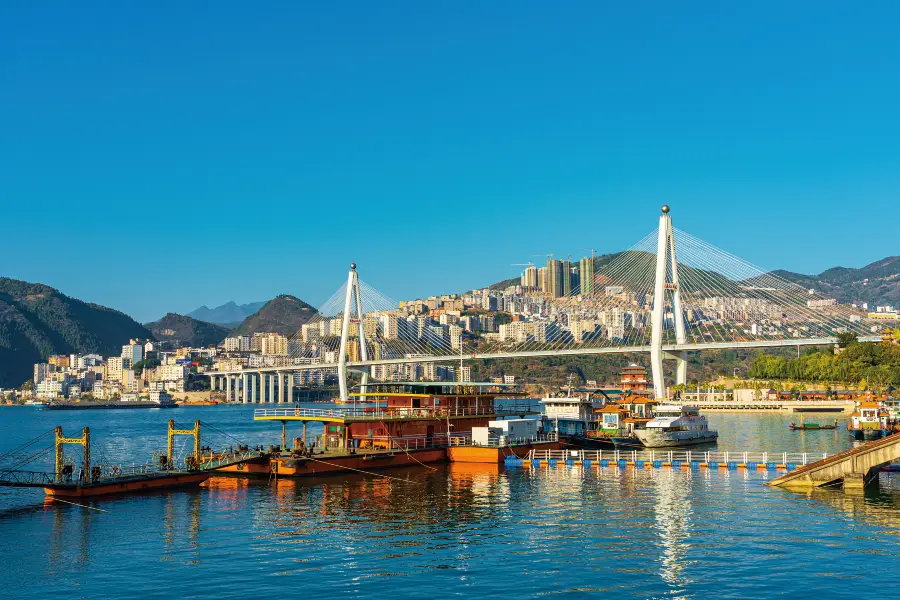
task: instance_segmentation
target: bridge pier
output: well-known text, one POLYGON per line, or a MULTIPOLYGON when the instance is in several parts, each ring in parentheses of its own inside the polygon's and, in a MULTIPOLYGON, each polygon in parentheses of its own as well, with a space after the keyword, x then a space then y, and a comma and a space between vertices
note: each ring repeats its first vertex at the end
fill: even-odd
POLYGON ((225 376, 226 384, 226 401, 231 403, 232 397, 231 399, 232 385, 232 378, 229 374, 229 376, 225 376))
POLYGON ((843 484, 844 491, 853 491, 862 492, 868 485, 879 483, 879 477, 880 467, 874 467, 864 474, 856 473, 849 473, 844 475, 843 484))
POLYGON ((240 386, 241 386, 242 401, 243 405, 248 403, 248 373, 241 373, 241 382, 240 386))
POLYGON ((257 393, 258 389, 257 381, 261 376, 261 374, 257 373, 256 374, 252 374, 250 379, 251 385, 251 392, 250 403, 259 403, 259 397, 257 393))

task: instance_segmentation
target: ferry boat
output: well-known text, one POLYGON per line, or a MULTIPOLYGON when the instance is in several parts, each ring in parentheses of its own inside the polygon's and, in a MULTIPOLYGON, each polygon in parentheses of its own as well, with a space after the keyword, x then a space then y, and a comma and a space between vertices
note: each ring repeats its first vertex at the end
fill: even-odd
POLYGON ((512 454, 523 458, 534 448, 559 449, 558 442, 552 434, 537 435, 525 440, 504 438, 502 443, 473 445, 472 434, 474 428, 500 429, 498 420, 539 415, 525 403, 518 404, 524 394, 508 390, 509 386, 491 383, 449 382, 399 382, 369 384, 366 390, 352 396, 358 400, 376 401, 371 406, 331 409, 285 408, 257 409, 253 420, 282 422, 282 446, 262 459, 224 468, 219 471, 253 475, 297 477, 354 471, 362 471, 449 461, 499 463, 512 454), (303 433, 288 451, 286 427, 288 422, 302 422, 303 433), (307 435, 307 423, 321 423, 324 433, 311 443, 307 435), (497 400, 505 401, 506 406, 499 406, 497 400))
POLYGON ((891 433, 890 413, 881 400, 873 399, 872 395, 867 393, 867 398, 861 401, 857 401, 855 410, 849 416, 848 430, 856 441, 867 441, 876 440, 891 433))
POLYGON ((644 446, 652 448, 681 446, 716 442, 719 432, 709 429, 706 417, 702 415, 697 407, 691 406, 667 405, 661 405, 656 407, 654 418, 647 422, 645 428, 635 430, 635 434, 644 446))

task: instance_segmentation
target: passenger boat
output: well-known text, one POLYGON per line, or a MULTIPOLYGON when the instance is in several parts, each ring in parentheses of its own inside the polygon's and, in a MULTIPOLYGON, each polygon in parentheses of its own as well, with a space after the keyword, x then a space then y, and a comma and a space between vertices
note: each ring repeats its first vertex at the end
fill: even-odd
POLYGON ((702 415, 696 406, 661 405, 656 408, 654 418, 648 422, 644 428, 635 430, 635 434, 644 446, 651 448, 682 446, 716 442, 719 432, 709 429, 706 417, 702 415))
POLYGON ((398 382, 370 384, 352 397, 357 400, 374 401, 374 405, 334 409, 282 408, 257 409, 253 420, 282 422, 282 445, 265 459, 227 467, 218 471, 253 475, 295 477, 352 471, 363 471, 450 461, 500 463, 509 455, 525 456, 535 447, 559 449, 554 436, 537 435, 532 439, 511 439, 507 436, 494 436, 498 443, 475 445, 471 437, 475 428, 502 429, 501 420, 540 414, 519 401, 525 394, 508 390, 510 386, 490 383, 450 382, 398 382), (301 422, 304 433, 294 441, 293 448, 288 449, 287 422, 301 422), (312 442, 307 435, 307 423, 321 423, 324 432, 312 442), (497 400, 513 401, 511 406, 498 406, 497 400))
POLYGON ((849 416, 848 430, 856 441, 866 441, 877 440, 884 436, 889 435, 891 431, 890 414, 882 401, 873 398, 871 394, 867 394, 866 400, 856 401, 856 408, 849 416))
POLYGON ((803 416, 801 415, 799 426, 793 422, 789 424, 788 428, 793 431, 823 430, 833 430, 838 428, 838 419, 834 420, 833 424, 829 425, 824 425, 812 422, 805 421, 803 416))

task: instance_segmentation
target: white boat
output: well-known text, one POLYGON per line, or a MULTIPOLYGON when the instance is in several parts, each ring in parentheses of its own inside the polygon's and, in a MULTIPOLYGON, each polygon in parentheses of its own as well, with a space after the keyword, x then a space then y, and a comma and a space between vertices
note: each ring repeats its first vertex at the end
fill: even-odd
POLYGON ((635 433, 644 446, 652 448, 680 446, 716 442, 719 432, 709 429, 706 417, 700 414, 699 409, 693 406, 661 405, 656 408, 654 418, 646 423, 645 429, 635 430, 635 433))

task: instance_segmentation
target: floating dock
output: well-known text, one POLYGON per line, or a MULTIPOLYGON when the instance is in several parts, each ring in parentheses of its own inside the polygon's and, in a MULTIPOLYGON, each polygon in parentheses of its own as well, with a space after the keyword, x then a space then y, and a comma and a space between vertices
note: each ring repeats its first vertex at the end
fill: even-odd
POLYGON ((687 451, 620 450, 536 450, 524 458, 508 457, 503 463, 508 467, 545 467, 578 466, 585 468, 615 467, 621 469, 679 469, 738 470, 791 471, 827 457, 825 453, 751 452, 744 451, 734 452, 687 451))

